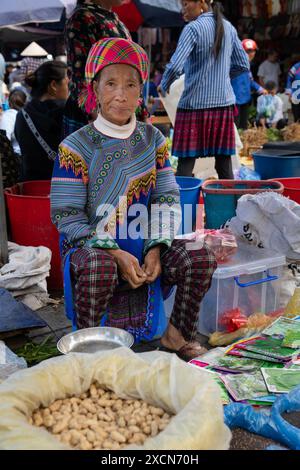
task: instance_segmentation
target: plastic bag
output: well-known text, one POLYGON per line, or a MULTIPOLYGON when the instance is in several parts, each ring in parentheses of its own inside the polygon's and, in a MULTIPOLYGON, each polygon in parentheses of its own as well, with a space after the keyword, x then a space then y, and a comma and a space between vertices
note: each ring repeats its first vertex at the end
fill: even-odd
POLYGON ((45 361, 39 365, 16 374, 0 385, 0 449, 71 449, 59 441, 45 429, 34 427, 26 420, 39 405, 47 406, 54 400, 81 394, 95 381, 113 391, 122 398, 140 398, 153 405, 159 406, 175 415, 165 430, 155 437, 147 439, 143 446, 129 446, 125 449, 201 450, 206 449, 228 449, 231 436, 230 430, 224 424, 221 398, 218 386, 207 371, 196 370, 173 355, 156 351, 147 353, 137 354, 126 348, 119 348, 114 350, 95 354, 85 354, 75 353, 45 361))
POLYGON ((213 253, 218 263, 219 264, 227 262, 236 252, 238 247, 236 239, 233 233, 228 229, 220 229, 218 230, 197 230, 193 233, 183 235, 181 238, 192 241, 191 248, 192 249, 194 243, 199 245, 199 247, 203 247, 204 242, 213 253))
POLYGON ((24 358, 20 358, 15 354, 7 347, 3 341, 0 341, 0 383, 9 377, 10 375, 19 370, 27 367, 27 364, 24 358))
POLYGON ((283 419, 282 413, 290 411, 300 411, 300 387, 296 387, 289 394, 280 396, 272 406, 270 414, 255 411, 251 406, 235 403, 228 405, 225 409, 225 423, 231 428, 239 427, 245 429, 250 432, 261 435, 265 437, 270 438, 283 444, 294 450, 300 450, 300 430, 283 419))
POLYGON ((240 180, 261 180, 261 176, 255 171, 248 167, 244 165, 242 165, 239 170, 235 173, 235 179, 240 180))

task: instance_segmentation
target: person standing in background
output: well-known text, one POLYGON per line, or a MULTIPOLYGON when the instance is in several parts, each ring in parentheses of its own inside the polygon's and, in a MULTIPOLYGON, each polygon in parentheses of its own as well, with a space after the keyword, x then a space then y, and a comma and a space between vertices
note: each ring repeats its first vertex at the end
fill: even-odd
POLYGON ((289 70, 287 82, 286 91, 290 98, 292 105, 292 109, 295 123, 296 122, 300 121, 300 62, 298 62, 289 70))
POLYGON ((274 82, 277 88, 279 85, 279 83, 281 72, 280 64, 278 62, 278 53, 275 51, 270 51, 267 58, 259 67, 258 72, 259 82, 262 87, 266 87, 265 86, 267 82, 274 82))
POLYGON ((47 60, 48 52, 40 46, 35 42, 32 42, 32 43, 22 51, 21 56, 24 57, 21 62, 20 70, 20 74, 19 76, 22 82, 24 83, 27 76, 35 72, 35 70, 47 60))
MULTIPOLYGON (((267 91, 256 82, 255 82, 251 71, 245 72, 239 75, 231 81, 232 86, 235 94, 236 99, 236 103, 238 110, 238 114, 235 119, 235 123, 238 129, 246 130, 248 127, 248 123, 249 107, 251 103, 252 92, 259 94, 267 94, 267 91)), ((243 47, 249 58, 249 64, 255 58, 256 52, 258 49, 256 42, 251 39, 246 39, 242 41, 243 47)))
POLYGON ((15 126, 15 135, 21 149, 22 159, 22 181, 39 180, 50 180, 52 175, 53 167, 59 144, 62 139, 62 127, 63 111, 68 95, 67 64, 57 61, 48 61, 43 64, 34 73, 26 76, 26 84, 31 88, 31 99, 19 113, 18 113, 15 126))
POLYGON ((15 124, 17 115, 19 110, 22 109, 26 102, 27 97, 25 93, 21 90, 16 89, 11 92, 8 99, 9 109, 3 112, 2 116, 0 118, 0 129, 5 131, 7 137, 11 142, 13 149, 16 154, 20 155, 21 153, 20 147, 16 139, 14 132, 15 124))
POLYGON ((200 157, 215 157, 215 168, 220 179, 233 179, 231 157, 235 152, 234 110, 235 98, 230 79, 230 75, 234 76, 243 72, 249 72, 249 60, 238 37, 236 29, 223 17, 221 4, 210 0, 182 0, 184 19, 190 23, 184 27, 175 52, 166 68, 160 87, 163 96, 168 92, 171 84, 185 72, 185 84, 183 93, 180 99, 177 111, 174 132, 172 155, 178 157, 177 176, 193 176, 193 170, 196 159, 200 157))
POLYGON ((77 5, 73 13, 66 23, 65 34, 65 40, 67 52, 67 61, 69 72, 69 88, 70 94, 65 108, 63 121, 64 133, 64 138, 88 123, 89 117, 92 119, 78 103, 79 98, 84 95, 85 75, 85 66, 87 57, 92 45, 102 38, 111 37, 118 37, 130 39, 130 34, 125 25, 121 22, 116 14, 112 11, 112 7, 121 5, 123 0, 78 0, 77 5))

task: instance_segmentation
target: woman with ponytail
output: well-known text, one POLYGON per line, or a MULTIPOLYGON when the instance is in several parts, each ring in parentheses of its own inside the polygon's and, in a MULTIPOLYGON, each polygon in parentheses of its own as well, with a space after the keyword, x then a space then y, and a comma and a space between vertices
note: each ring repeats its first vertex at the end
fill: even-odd
POLYGON ((216 162, 215 167, 220 179, 232 179, 233 175, 231 163, 231 155, 235 153, 234 114, 235 97, 231 84, 231 78, 239 74, 249 70, 249 61, 236 32, 235 28, 223 17, 221 4, 210 0, 182 0, 184 19, 189 23, 184 29, 181 35, 175 52, 166 68, 161 84, 161 91, 163 95, 168 92, 171 84, 185 72, 185 87, 178 106, 175 125, 172 154, 179 158, 177 176, 192 176, 196 158, 215 157, 216 162))
POLYGON ((62 135, 63 110, 68 96, 68 88, 67 67, 65 63, 58 61, 46 61, 33 73, 28 75, 25 80, 26 84, 31 88, 31 99, 17 115, 15 127, 15 136, 20 146, 22 158, 22 180, 50 180, 52 175, 54 161, 62 135))

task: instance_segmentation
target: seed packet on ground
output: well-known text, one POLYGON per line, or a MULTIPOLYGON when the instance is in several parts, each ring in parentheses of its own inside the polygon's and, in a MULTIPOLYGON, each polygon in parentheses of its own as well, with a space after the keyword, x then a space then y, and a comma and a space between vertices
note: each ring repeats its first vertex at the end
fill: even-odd
POLYGON ((283 339, 267 336, 263 336, 251 339, 240 342, 235 345, 236 348, 253 352, 267 356, 272 357, 279 360, 287 361, 291 359, 295 355, 297 350, 291 348, 283 347, 282 344, 283 339))
POLYGON ((288 330, 286 333, 283 341, 282 344, 285 347, 289 347, 295 349, 300 349, 300 331, 288 330))
POLYGON ((260 364, 259 368, 264 367, 271 367, 271 363, 273 368, 274 367, 283 367, 284 365, 284 361, 268 356, 261 354, 249 351, 236 348, 229 351, 228 354, 234 356, 241 358, 250 358, 258 360, 260 364), (265 364, 265 361, 267 361, 268 365, 265 364))
MULTIPOLYGON (((259 369, 263 367, 283 367, 283 365, 278 363, 267 360, 261 359, 259 356, 252 353, 254 356, 258 356, 258 358, 246 357, 246 351, 237 350, 237 354, 228 355, 218 359, 214 361, 211 365, 212 368, 216 370, 221 370, 227 372, 235 373, 244 372, 251 372, 259 369)), ((248 354, 251 356, 251 353, 248 354)), ((236 350, 232 350, 233 352, 236 350)))
POLYGON ((256 371, 255 373, 249 374, 243 373, 245 374, 233 375, 222 375, 221 378, 225 385, 228 391, 235 401, 254 400, 258 399, 260 397, 264 397, 268 395, 268 391, 262 376, 261 371, 256 371))
MULTIPOLYGON (((231 401, 230 397, 224 384, 220 377, 217 373, 206 368, 206 371, 212 374, 213 378, 216 382, 219 385, 221 394, 222 404, 225 405, 229 404, 231 401)), ((188 363, 192 365, 192 366, 197 367, 203 368, 203 366, 200 361, 196 360, 193 360, 188 363)))
POLYGON ((268 336, 278 335, 279 336, 285 337, 287 332, 291 330, 295 331, 300 333, 300 324, 299 320, 284 318, 286 317, 281 317, 278 319, 263 331, 262 334, 268 336))
POLYGON ((300 386, 300 370, 291 369, 282 369, 280 370, 271 368, 262 368, 262 372, 267 388, 270 393, 288 393, 295 387, 300 386))

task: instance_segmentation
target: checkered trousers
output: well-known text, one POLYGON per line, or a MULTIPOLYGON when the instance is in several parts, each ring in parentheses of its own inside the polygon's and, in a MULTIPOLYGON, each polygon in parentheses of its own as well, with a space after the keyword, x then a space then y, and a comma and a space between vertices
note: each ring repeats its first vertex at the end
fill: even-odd
MULTIPOLYGON (((186 241, 182 240, 174 240, 171 247, 165 251, 161 259, 162 265, 162 285, 168 287, 177 285, 175 302, 170 321, 174 327, 178 329, 187 341, 194 340, 196 335, 200 303, 211 284, 212 275, 217 265, 213 254, 205 247, 199 249, 187 250, 186 241)), ((91 248, 82 248, 76 250, 71 257, 71 268, 74 284, 74 301, 77 318, 77 327, 80 329, 99 325, 102 317, 118 285, 118 273, 117 266, 111 255, 104 250, 91 248)))

